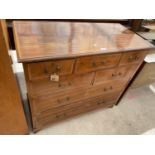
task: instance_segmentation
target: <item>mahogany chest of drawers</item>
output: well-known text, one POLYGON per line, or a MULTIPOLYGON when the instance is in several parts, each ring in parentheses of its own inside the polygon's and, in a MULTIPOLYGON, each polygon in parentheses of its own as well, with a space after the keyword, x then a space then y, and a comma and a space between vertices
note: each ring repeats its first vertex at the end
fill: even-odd
POLYGON ((152 45, 141 38, 137 35, 126 28, 119 24, 76 23, 58 22, 34 22, 16 21, 14 24, 14 35, 18 56, 18 60, 23 63, 27 86, 28 96, 32 118, 33 130, 37 131, 52 123, 93 109, 111 107, 117 103, 120 97, 124 92, 129 83, 142 63, 145 56, 149 50, 153 49, 152 45))

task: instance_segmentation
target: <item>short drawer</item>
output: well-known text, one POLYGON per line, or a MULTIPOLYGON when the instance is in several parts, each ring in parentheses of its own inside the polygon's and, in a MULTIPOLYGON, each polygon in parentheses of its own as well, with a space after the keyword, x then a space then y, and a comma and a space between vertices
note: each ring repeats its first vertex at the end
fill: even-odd
POLYGON ((141 63, 139 62, 143 61, 144 58, 146 54, 146 51, 142 51, 134 52, 135 51, 131 52, 123 53, 120 61, 119 65, 123 65, 137 63, 141 63))
POLYGON ((80 100, 84 99, 84 98, 86 94, 86 90, 84 89, 77 89, 73 91, 68 91, 57 93, 53 92, 52 91, 50 95, 43 95, 38 97, 32 98, 30 98, 30 102, 33 107, 32 110, 33 108, 34 113, 36 113, 42 111, 47 110, 51 108, 55 108, 68 105, 68 104, 79 101, 80 100))
POLYGON ((112 93, 119 91, 121 92, 125 87, 127 83, 127 81, 125 80, 112 80, 114 81, 107 82, 93 86, 92 88, 87 91, 87 95, 90 97, 98 96, 100 95, 104 95, 112 93))
POLYGON ((120 59, 121 54, 114 54, 108 55, 110 54, 106 54, 104 55, 90 56, 79 58, 77 60, 75 68, 75 73, 83 73, 93 71, 104 68, 113 67, 117 65, 120 59))
POLYGON ((28 78, 30 81, 44 79, 50 79, 51 74, 63 75, 67 75, 72 73, 73 69, 74 59, 69 59, 65 60, 59 60, 53 61, 41 62, 33 63, 29 63, 24 66, 26 71, 27 71, 27 74, 28 78))
POLYGON ((126 66, 117 67, 110 69, 105 69, 97 71, 96 72, 94 83, 94 85, 104 83, 108 81, 116 80, 118 79, 122 80, 126 80, 128 81, 131 77, 132 79, 132 77, 136 70, 138 66, 139 65, 128 65, 126 66))
POLYGON ((77 75, 74 74, 70 75, 64 75, 60 76, 59 80, 58 82, 50 81, 50 79, 41 80, 37 81, 29 82, 29 94, 32 96, 42 96, 43 94, 48 95, 46 94, 51 94, 53 92, 60 92, 64 91, 73 90, 82 87, 87 87, 91 86, 94 78, 95 73, 92 72, 92 73, 81 74, 77 75))

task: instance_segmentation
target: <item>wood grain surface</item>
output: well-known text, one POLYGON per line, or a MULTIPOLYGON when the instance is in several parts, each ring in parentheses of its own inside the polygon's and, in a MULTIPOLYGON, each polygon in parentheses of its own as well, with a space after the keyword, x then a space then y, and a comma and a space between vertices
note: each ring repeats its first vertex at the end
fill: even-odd
POLYGON ((153 48, 152 44, 146 41, 136 34, 129 30, 125 27, 119 24, 115 23, 96 23, 62 22, 55 22, 23 21, 13 21, 13 27, 16 47, 18 55, 18 60, 21 62, 41 60, 50 59, 60 58, 75 57, 79 56, 99 54, 126 51, 134 50, 147 49, 153 48))

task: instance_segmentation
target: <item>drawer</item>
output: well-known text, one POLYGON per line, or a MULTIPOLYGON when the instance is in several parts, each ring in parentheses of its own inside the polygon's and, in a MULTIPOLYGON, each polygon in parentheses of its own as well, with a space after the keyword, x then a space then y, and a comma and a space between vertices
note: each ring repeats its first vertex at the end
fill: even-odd
POLYGON ((96 104, 100 105, 105 103, 106 102, 113 100, 116 100, 119 96, 122 93, 119 91, 115 91, 117 92, 107 94, 105 95, 98 96, 93 98, 81 100, 77 102, 74 102, 70 104, 65 105, 58 107, 50 108, 46 110, 39 111, 34 115, 36 116, 41 115, 45 116, 51 114, 56 114, 62 112, 63 112, 72 108, 74 108, 78 106, 82 105, 86 107, 91 106, 91 103, 92 99, 95 100, 96 104), (90 101, 90 105, 89 103, 90 101))
POLYGON ((123 79, 128 81, 131 77, 132 79, 132 77, 136 70, 138 66, 139 65, 127 65, 129 66, 116 67, 111 69, 107 69, 96 71, 95 79, 94 81, 94 85, 107 82, 108 81, 110 81, 119 79, 122 80, 120 79, 124 80, 123 79))
POLYGON ((53 92, 58 92, 70 90, 72 89, 73 90, 82 87, 88 87, 92 85, 92 82, 94 78, 94 74, 96 73, 85 73, 87 74, 74 75, 76 74, 68 75, 64 75, 60 76, 60 78, 58 82, 49 81, 51 80, 49 79, 41 80, 37 81, 29 82, 29 92, 31 96, 42 96, 44 94, 51 94, 53 92))
POLYGON ((146 54, 146 51, 140 51, 136 52, 131 52, 123 53, 121 58, 120 63, 119 65, 123 65, 137 63, 141 63, 139 62, 143 61, 144 58, 146 54))
POLYGON ((75 68, 75 73, 82 73, 89 72, 104 68, 113 67, 117 65, 120 59, 121 54, 117 54, 105 55, 107 54, 104 55, 90 56, 79 58, 77 60, 75 68))
POLYGON ((114 80, 109 82, 108 82, 94 86, 90 89, 87 91, 87 95, 90 97, 102 95, 106 94, 104 95, 106 95, 110 93, 113 93, 118 91, 122 91, 126 85, 127 83, 127 81, 125 80, 114 80))
POLYGON ((74 59, 69 59, 65 60, 61 60, 51 61, 41 62, 33 63, 29 63, 24 66, 26 68, 27 72, 28 79, 31 81, 35 80, 46 79, 50 79, 51 74, 66 75, 71 74, 73 69, 74 61, 74 59))
POLYGON ((77 89, 73 91, 58 92, 60 93, 51 92, 51 94, 49 95, 43 95, 38 97, 32 98, 30 96, 30 102, 32 107, 33 105, 33 108, 32 108, 35 114, 36 113, 42 111, 47 110, 51 108, 56 108, 62 106, 64 106, 71 103, 76 102, 80 100, 84 99, 84 98, 86 94, 86 90, 84 89, 77 89))
POLYGON ((115 95, 108 96, 106 97, 100 96, 96 98, 92 98, 87 100, 84 100, 74 104, 74 107, 70 107, 65 109, 62 110, 64 111, 57 111, 51 110, 53 111, 47 111, 43 112, 36 116, 35 115, 34 122, 34 127, 37 128, 42 128, 42 127, 54 122, 62 120, 81 113, 89 111, 95 109, 103 107, 105 108, 111 106, 112 106, 117 102, 118 94, 113 94, 115 95))

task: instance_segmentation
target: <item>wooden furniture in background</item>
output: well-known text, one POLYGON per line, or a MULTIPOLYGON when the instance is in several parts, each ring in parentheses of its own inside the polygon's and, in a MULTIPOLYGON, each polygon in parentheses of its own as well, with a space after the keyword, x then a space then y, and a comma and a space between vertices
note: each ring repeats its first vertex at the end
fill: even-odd
POLYGON ((12 70, 10 58, 8 54, 8 48, 9 44, 7 42, 8 37, 7 34, 5 22, 4 20, 0 20, 0 134, 27 134, 28 132, 28 128, 25 117, 24 112, 21 101, 20 95, 17 84, 15 76, 12 70))
POLYGON ((13 23, 15 41, 18 55, 18 60, 24 64, 24 68, 28 92, 28 96, 32 115, 33 127, 33 131, 37 131, 52 123, 84 112, 103 107, 110 107, 116 104, 126 89, 130 81, 142 63, 147 52, 154 48, 151 44, 143 39, 120 24, 97 23, 55 22, 37 22, 17 21, 13 23))
POLYGON ((131 30, 135 32, 140 31, 141 31, 142 27, 142 25, 143 19, 132 19, 131 21, 130 19, 130 24, 131 30))

